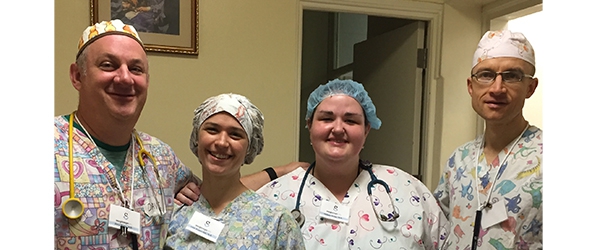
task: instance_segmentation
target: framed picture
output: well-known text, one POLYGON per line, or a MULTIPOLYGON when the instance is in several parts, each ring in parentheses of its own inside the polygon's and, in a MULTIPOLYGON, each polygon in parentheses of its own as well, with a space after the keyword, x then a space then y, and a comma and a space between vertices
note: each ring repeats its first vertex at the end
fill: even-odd
POLYGON ((170 53, 198 55, 198 0, 192 0, 90 0, 91 12, 91 25, 106 20, 120 19, 126 24, 134 26, 145 46, 147 51, 170 53))

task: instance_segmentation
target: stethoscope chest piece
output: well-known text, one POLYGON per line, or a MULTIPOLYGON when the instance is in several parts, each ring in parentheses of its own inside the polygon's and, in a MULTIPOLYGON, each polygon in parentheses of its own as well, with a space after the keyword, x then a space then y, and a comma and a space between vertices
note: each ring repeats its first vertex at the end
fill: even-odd
POLYGON ((70 219, 76 219, 80 218, 83 212, 83 203, 77 198, 68 198, 64 203, 62 209, 65 216, 70 219))
POLYGON ((299 227, 301 227, 303 226, 305 222, 305 218, 303 214, 297 209, 293 209, 291 212, 292 215, 296 222, 298 223, 299 227))

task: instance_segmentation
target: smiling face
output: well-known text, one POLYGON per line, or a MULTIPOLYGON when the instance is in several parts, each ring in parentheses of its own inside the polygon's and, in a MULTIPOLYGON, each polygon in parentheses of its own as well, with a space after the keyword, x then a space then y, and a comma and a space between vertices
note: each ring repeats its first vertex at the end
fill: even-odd
MULTIPOLYGON (((506 83, 502 81, 502 76, 498 75, 494 82, 488 85, 481 84, 474 79, 470 77, 467 80, 468 91, 471 96, 472 106, 477 113, 489 124, 503 125, 521 122, 524 118, 522 114, 522 110, 524 106, 525 99, 531 97, 535 90, 539 81, 535 78, 523 78, 522 82, 506 83)), ((518 71, 530 75, 534 74, 534 68, 530 63, 520 59, 507 57, 489 59, 482 61, 473 68, 472 73, 476 73, 485 70, 497 72, 510 71, 518 71)))
POLYGON ((370 125, 366 125, 365 118, 362 107, 354 98, 344 95, 336 95, 324 99, 316 108, 311 119, 307 122, 310 133, 310 139, 318 161, 322 160, 326 161, 341 162, 345 162, 358 161, 360 152, 365 142, 367 135, 370 130, 370 125))
POLYGON ((198 141, 197 154, 204 170, 204 174, 209 174, 218 176, 229 175, 239 175, 241 166, 245 159, 249 145, 249 141, 246 133, 238 121, 226 112, 221 112, 211 116, 202 123, 199 129, 198 136, 198 141))
POLYGON ((71 80, 74 86, 79 92, 79 109, 101 117, 109 117, 119 120, 136 121, 140 115, 147 98, 147 91, 149 83, 148 62, 145 52, 139 43, 130 37, 122 35, 107 35, 95 41, 87 47, 81 56, 84 61, 81 65, 71 64, 71 80))

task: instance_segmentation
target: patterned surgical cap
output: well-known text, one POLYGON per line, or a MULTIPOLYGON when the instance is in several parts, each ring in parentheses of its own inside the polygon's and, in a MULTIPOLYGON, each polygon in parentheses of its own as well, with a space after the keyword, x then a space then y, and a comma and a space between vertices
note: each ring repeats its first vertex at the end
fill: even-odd
POLYGON ((474 54, 473 59, 472 68, 482 61, 488 59, 502 57, 512 57, 521 59, 530 63, 531 65, 535 66, 535 55, 534 50, 530 43, 522 33, 514 32, 507 30, 501 31, 490 31, 486 32, 478 44, 478 46, 474 54))
POLYGON ((190 138, 190 149, 198 158, 197 151, 198 131, 203 122, 211 116, 221 112, 226 112, 237 119, 247 134, 249 141, 249 145, 244 163, 248 164, 252 163, 255 157, 261 153, 264 145, 263 131, 264 121, 264 117, 261 111, 245 97, 237 94, 230 93, 226 94, 221 94, 217 96, 213 96, 204 101, 194 112, 193 127, 190 138))
POLYGON ((135 28, 131 25, 124 24, 121 20, 116 19, 109 21, 103 21, 90 26, 85 29, 82 35, 79 40, 78 47, 78 52, 76 57, 78 58, 81 53, 87 46, 95 41, 101 37, 108 35, 125 35, 130 37, 134 39, 144 48, 144 46, 135 28))
POLYGON ((321 85, 312 92, 309 97, 307 103, 307 107, 306 120, 308 120, 312 115, 315 109, 325 98, 336 95, 346 95, 354 98, 362 107, 366 116, 366 120, 370 123, 373 129, 379 129, 382 122, 376 115, 376 108, 368 94, 363 85, 352 80, 345 80, 335 79, 323 85, 321 85))

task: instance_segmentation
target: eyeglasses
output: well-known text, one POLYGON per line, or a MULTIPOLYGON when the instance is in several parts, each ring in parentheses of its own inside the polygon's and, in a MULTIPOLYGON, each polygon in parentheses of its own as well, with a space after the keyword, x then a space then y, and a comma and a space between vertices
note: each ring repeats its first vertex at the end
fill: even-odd
POLYGON ((471 75, 476 81, 482 84, 490 84, 494 82, 498 75, 502 75, 502 81, 506 83, 514 83, 521 82, 525 77, 530 78, 534 77, 531 75, 525 74, 519 71, 505 71, 501 72, 485 71, 481 71, 471 75))

